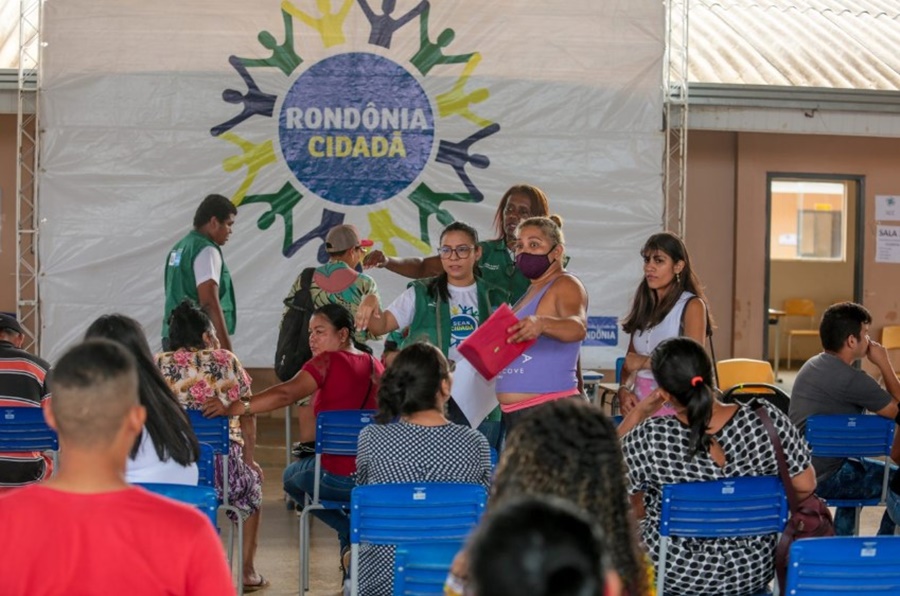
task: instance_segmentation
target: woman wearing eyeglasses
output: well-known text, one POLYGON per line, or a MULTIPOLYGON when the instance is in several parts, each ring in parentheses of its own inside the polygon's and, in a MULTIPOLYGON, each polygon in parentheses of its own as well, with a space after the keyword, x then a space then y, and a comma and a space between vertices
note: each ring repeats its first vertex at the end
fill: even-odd
MULTIPOLYGON (((460 343, 485 321, 495 308, 509 299, 508 288, 495 286, 476 275, 476 265, 482 253, 475 228, 461 222, 453 222, 442 231, 438 253, 444 272, 435 277, 412 281, 403 293, 382 311, 375 296, 366 296, 359 305, 356 315, 356 330, 367 329, 371 334, 380 335, 399 329, 410 327, 404 345, 424 340, 438 347, 450 361, 457 362, 460 358, 457 349, 460 343)), ((450 405, 451 419, 459 419, 454 414, 454 405, 450 405)))
MULTIPOLYGON (((548 199, 543 191, 535 186, 527 184, 518 184, 509 188, 502 197, 494 217, 494 226, 497 235, 495 239, 476 242, 481 251, 477 259, 481 276, 494 285, 506 288, 510 294, 510 301, 518 300, 529 287, 530 281, 519 272, 515 265, 515 231, 520 221, 535 216, 549 216, 548 199)), ((397 258, 384 255, 381 251, 374 250, 365 257, 364 264, 366 268, 375 267, 384 268, 409 278, 423 278, 441 274, 441 261, 438 256, 397 258)))

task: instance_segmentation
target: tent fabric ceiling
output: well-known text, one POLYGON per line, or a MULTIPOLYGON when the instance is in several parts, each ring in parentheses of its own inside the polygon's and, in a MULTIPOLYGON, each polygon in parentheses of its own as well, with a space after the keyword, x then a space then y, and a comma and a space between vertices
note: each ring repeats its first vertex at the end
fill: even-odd
MULTIPOLYGON (((689 8, 688 82, 696 83, 809 87, 893 91, 900 90, 900 3, 895 0, 687 0, 689 8)), ((681 22, 675 22, 673 39, 680 39, 681 22)))

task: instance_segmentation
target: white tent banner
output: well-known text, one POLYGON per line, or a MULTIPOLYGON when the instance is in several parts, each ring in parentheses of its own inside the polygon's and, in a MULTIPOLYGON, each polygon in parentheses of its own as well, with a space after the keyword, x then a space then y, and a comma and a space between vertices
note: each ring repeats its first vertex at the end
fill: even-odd
MULTIPOLYGON (((170 247, 189 230, 196 207, 207 193, 228 195, 239 208, 234 234, 222 251, 235 279, 238 310, 234 349, 247 367, 271 366, 282 300, 301 269, 324 260, 323 235, 335 223, 353 223, 389 255, 433 255, 441 228, 454 218, 473 224, 484 238, 496 237, 491 218, 505 189, 521 181, 543 187, 564 224, 571 271, 583 280, 590 295, 591 333, 583 354, 586 366, 610 365, 628 342, 615 324, 625 311, 641 274, 638 249, 661 221, 663 6, 657 1, 544 3, 521 0, 485 2, 400 0, 388 15, 379 0, 280 0, 197 2, 113 0, 69 0, 45 4, 42 108, 41 249, 42 353, 51 360, 82 336, 87 325, 101 313, 120 312, 141 320, 154 347, 158 347, 163 311, 163 267, 170 247)), ((407 281, 382 269, 373 272, 385 303, 400 292, 407 281)))

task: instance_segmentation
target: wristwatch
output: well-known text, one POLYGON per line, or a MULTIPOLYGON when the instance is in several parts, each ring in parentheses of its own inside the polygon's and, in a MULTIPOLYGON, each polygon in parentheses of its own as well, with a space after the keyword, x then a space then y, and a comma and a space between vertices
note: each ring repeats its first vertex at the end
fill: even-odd
POLYGON ((243 405, 243 411, 242 416, 246 416, 251 414, 250 409, 250 400, 251 399, 247 398, 246 399, 242 399, 240 400, 243 405))

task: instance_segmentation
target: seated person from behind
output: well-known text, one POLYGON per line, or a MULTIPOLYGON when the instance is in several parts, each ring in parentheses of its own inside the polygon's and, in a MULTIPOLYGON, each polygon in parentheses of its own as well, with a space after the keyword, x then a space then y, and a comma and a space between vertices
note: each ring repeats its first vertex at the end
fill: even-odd
MULTIPOLYGON (((869 339, 869 327, 872 321, 870 313, 861 305, 847 302, 833 305, 824 312, 820 326, 819 333, 824 351, 805 362, 796 378, 792 391, 789 413, 791 419, 804 434, 808 416, 827 414, 861 414, 867 410, 886 418, 893 419, 897 418, 900 386, 887 353, 883 346, 869 339), (865 358, 878 367, 884 378, 887 390, 881 388, 872 376, 853 366, 854 361, 865 358)), ((817 495, 825 499, 861 499, 877 497, 881 494, 884 470, 882 461, 813 457, 813 463, 817 476, 817 495)), ((855 521, 854 508, 837 508, 835 518, 835 531, 837 535, 850 535, 855 521)), ((894 525, 886 510, 878 534, 893 534, 894 525)))
POLYGON ((135 359, 119 344, 97 338, 73 347, 60 359, 54 371, 54 398, 45 412, 48 423, 59 432, 60 451, 64 453, 58 473, 46 482, 13 491, 0 500, 0 593, 14 595, 92 593, 117 594, 234 594, 229 571, 220 541, 210 521, 197 510, 128 485, 125 480, 126 460, 145 423, 145 411, 139 402, 135 359))
MULTIPOLYGON (((365 427, 359 435, 356 467, 357 485, 418 482, 450 482, 480 484, 489 487, 491 475, 490 451, 486 438, 478 431, 448 421, 445 408, 450 396, 452 377, 447 360, 439 350, 430 344, 419 342, 403 348, 383 375, 378 397, 377 424, 365 427)), ((360 564, 359 593, 369 595, 391 594, 393 561, 393 547, 363 544, 360 549, 360 564)))
MULTIPOLYGON (((624 434, 622 445, 633 501, 637 510, 644 510, 641 528, 645 546, 658 566, 663 485, 707 481, 743 476, 779 476, 775 448, 759 415, 748 406, 721 403, 713 385, 712 364, 703 346, 688 337, 676 337, 664 341, 651 352, 651 370, 659 388, 635 405, 618 428, 624 434), (667 401, 675 413, 669 416, 652 416, 667 401)), ((741 537, 740 539, 671 537, 664 582, 666 594, 721 594, 742 595, 763 592, 773 577, 776 534, 741 537)), ((807 444, 785 415, 773 405, 764 402, 764 407, 778 434, 794 489, 801 501, 815 490, 815 478, 807 444)))
POLYGON ((471 577, 471 595, 478 596, 616 596, 621 592, 621 581, 611 568, 600 529, 586 514, 569 501, 555 497, 527 496, 509 501, 486 516, 475 532, 469 545, 471 577))
MULTIPOLYGON (((25 334, 17 319, 10 313, 0 313, 0 407, 6 408, 25 407, 37 408, 48 402, 51 398, 48 380, 51 365, 42 359, 27 352, 23 349, 25 334)), ((50 476, 52 469, 51 459, 40 452, 28 452, 6 453, 0 452, 0 494, 24 485, 39 482, 50 476)))
POLYGON ((102 315, 92 323, 86 332, 85 339, 104 338, 119 342, 135 357, 138 368, 140 402, 147 412, 144 430, 131 450, 126 469, 126 480, 130 483, 159 483, 197 485, 199 473, 197 463, 200 447, 187 416, 156 365, 140 323, 129 317, 118 314, 102 315))

